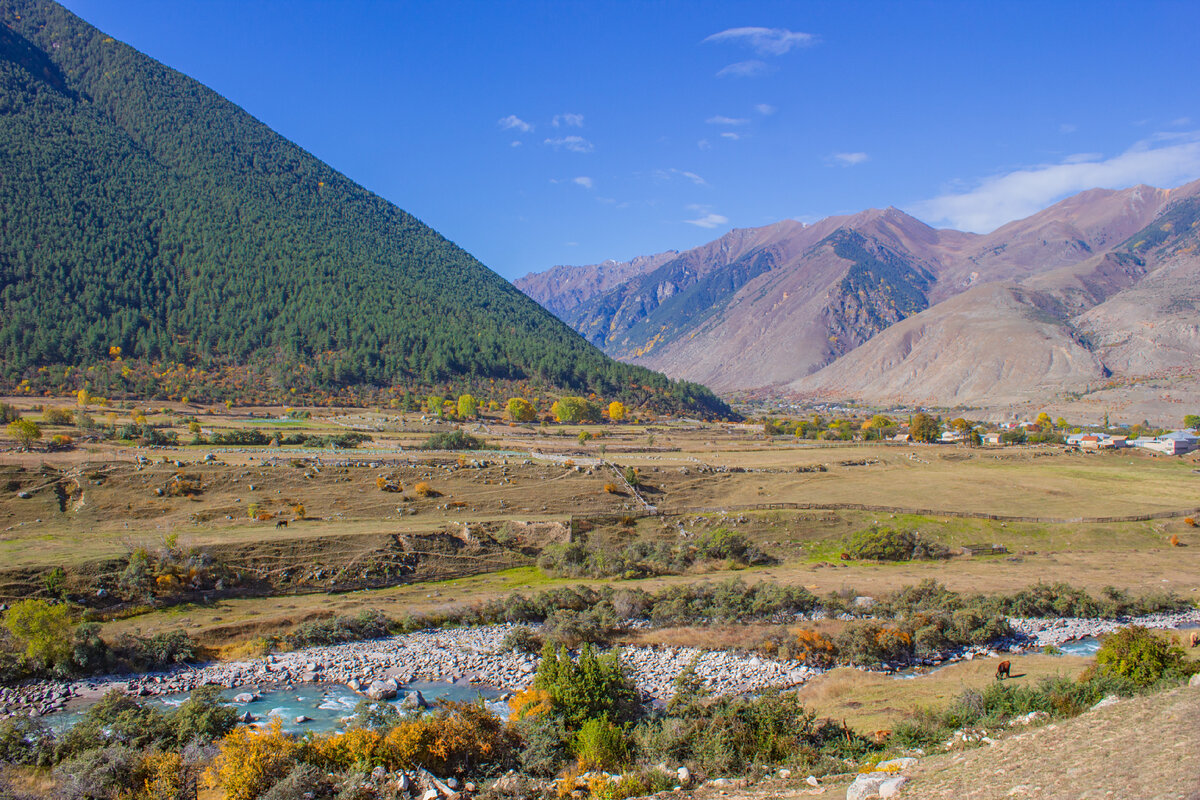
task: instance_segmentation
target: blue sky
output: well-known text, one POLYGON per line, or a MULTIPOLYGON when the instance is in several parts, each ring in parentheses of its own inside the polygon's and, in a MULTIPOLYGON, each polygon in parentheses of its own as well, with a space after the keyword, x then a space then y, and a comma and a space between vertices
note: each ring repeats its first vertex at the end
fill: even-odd
POLYGON ((96 26, 208 85, 348 176, 422 219, 509 279, 558 264, 590 263, 700 245, 731 229, 895 205, 935 225, 985 231, 1090 186, 1174 185, 1200 177, 1200 63, 1193 38, 1200 27, 1200 2, 393 2, 65 0, 68 7, 96 26))

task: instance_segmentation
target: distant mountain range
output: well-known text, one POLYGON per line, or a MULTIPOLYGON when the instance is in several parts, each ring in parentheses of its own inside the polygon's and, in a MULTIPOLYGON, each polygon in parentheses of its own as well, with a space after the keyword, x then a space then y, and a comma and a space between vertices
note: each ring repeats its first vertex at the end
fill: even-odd
POLYGON ((635 392, 639 401, 671 410, 725 414, 729 410, 705 387, 675 383, 647 369, 615 362, 443 236, 340 174, 211 90, 97 30, 56 3, 39 0, 0 0, 0 378, 8 388, 54 367, 70 389, 83 379, 73 368, 106 363, 111 352, 143 365, 144 387, 124 386, 124 368, 101 390, 155 393, 161 372, 222 371, 258 365, 247 391, 283 398, 296 385, 329 392, 352 386, 416 388, 507 380, 559 391, 619 396, 635 392))
POLYGON ((696 249, 591 266, 559 267, 520 279, 516 285, 611 355, 727 392, 756 390, 813 399, 954 406, 1018 403, 1121 381, 1200 369, 1200 253, 1200 181, 1170 190, 1139 186, 1118 191, 1091 189, 986 235, 935 229, 895 208, 827 218, 810 225, 791 220, 756 229, 739 229, 696 249))

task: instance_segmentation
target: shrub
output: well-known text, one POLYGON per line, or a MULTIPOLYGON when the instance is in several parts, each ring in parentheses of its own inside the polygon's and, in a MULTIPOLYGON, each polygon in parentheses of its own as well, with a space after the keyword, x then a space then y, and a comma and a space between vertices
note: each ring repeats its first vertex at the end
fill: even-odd
POLYGON ((49 407, 44 410, 42 416, 45 423, 51 425, 69 425, 74 423, 74 413, 68 409, 53 407, 49 407))
POLYGON ((21 418, 20 414, 15 406, 6 402, 0 402, 0 424, 9 424, 21 418))
POLYGON ((438 433, 431 436, 421 445, 421 449, 432 450, 478 450, 484 448, 484 440, 457 429, 452 431, 438 433))
POLYGON ((586 720, 601 719, 618 722, 631 718, 638 705, 638 695, 626 676, 616 651, 597 658, 589 644, 584 645, 576 663, 564 649, 556 651, 548 642, 543 649, 533 686, 549 694, 554 713, 563 718, 569 730, 577 730, 586 720))
POLYGON ((291 773, 295 766, 301 745, 293 738, 282 731, 282 723, 276 717, 266 731, 256 732, 246 727, 238 727, 221 740, 219 752, 207 774, 212 785, 223 790, 227 800, 254 800, 291 773))
POLYGON ((619 490, 616 484, 610 482, 604 484, 603 490, 607 493, 614 494, 618 494, 619 490))
POLYGON ((440 495, 428 482, 418 482, 414 487, 414 492, 421 497, 432 498, 440 495))
POLYGON ((949 550, 939 542, 922 538, 919 533, 872 526, 872 527, 855 535, 847 551, 851 558, 862 560, 893 561, 926 560, 945 558, 949 556, 949 550))
POLYGON ((237 712, 233 707, 225 705, 216 686, 202 686, 193 690, 186 701, 179 706, 170 717, 170 723, 176 743, 182 745, 196 741, 203 743, 210 743, 222 738, 231 732, 237 724, 237 712))
POLYGON ((794 658, 809 666, 821 669, 829 669, 836 663, 838 652, 837 646, 832 639, 816 631, 802 629, 796 633, 794 658))
POLYGON ((1190 662, 1181 648, 1141 626, 1133 625, 1122 628, 1106 637, 1097 653, 1097 670, 1100 674, 1127 679, 1137 686, 1143 688, 1151 686, 1165 679, 1185 677, 1200 670, 1200 663, 1190 662))
POLYGON ((68 668, 73 625, 68 607, 63 604, 54 604, 38 599, 27 599, 15 603, 4 614, 4 626, 22 651, 24 661, 35 669, 45 669, 56 667, 64 670, 68 668))
POLYGON ((516 626, 506 633, 501 643, 501 650, 512 650, 525 653, 536 653, 540 651, 543 645, 541 638, 530 628, 526 626, 516 626))
POLYGON ((640 484, 640 477, 637 470, 630 466, 626 466, 623 471, 623 477, 628 484, 634 487, 638 487, 640 484))
POLYGON ((1183 520, 1185 524, 1190 527, 1195 527, 1198 525, 1193 517, 1188 517, 1183 520))
POLYGON ((621 770, 629 764, 631 758, 628 739, 623 730, 606 719, 591 719, 584 722, 576 736, 575 749, 579 768, 584 771, 601 770, 608 772, 621 770))
POLYGON ((326 619, 304 623, 282 637, 282 641, 294 649, 329 645, 347 642, 383 638, 391 633, 392 621, 379 610, 367 610, 353 615, 339 615, 326 619))

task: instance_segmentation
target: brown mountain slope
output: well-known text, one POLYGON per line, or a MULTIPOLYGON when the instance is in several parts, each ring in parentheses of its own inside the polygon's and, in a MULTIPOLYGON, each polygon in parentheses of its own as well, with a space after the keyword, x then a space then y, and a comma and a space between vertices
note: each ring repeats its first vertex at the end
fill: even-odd
POLYGON ((983 399, 996 404, 1011 404, 1057 392, 1062 385, 1079 386, 1108 377, 1099 358, 1074 338, 1071 330, 1038 304, 1046 299, 1011 283, 993 283, 974 287, 925 312, 894 325, 866 346, 854 351, 816 373, 789 384, 788 390, 814 398, 852 398, 873 402, 893 402, 947 406, 977 404, 983 399))
POLYGON ((1123 380, 1195 370, 1200 358, 1200 290, 1195 289, 1200 272, 1197 244, 1200 227, 1199 182, 1168 193, 1155 193, 1166 201, 1156 218, 1111 251, 1024 280, 975 287, 896 325, 857 350, 820 371, 790 384, 788 389, 808 398, 849 398, 876 403, 902 402, 935 405, 1009 405, 1047 399, 1065 392, 1087 392, 1114 377, 1123 380))
MULTIPOLYGON (((1104 253, 1153 221, 1176 192, 1138 185, 1127 190, 1089 190, 986 235, 934 229, 894 208, 828 218, 809 226, 790 220, 761 228, 736 230, 702 247, 615 264, 555 269, 521 279, 518 285, 611 355, 704 383, 723 391, 798 383, 798 390, 871 390, 870 396, 886 394, 888 381, 871 374, 804 381, 805 377, 841 359, 895 324, 973 288, 992 283, 1031 283, 1051 276, 1047 285, 1030 285, 1039 296, 1032 312, 1021 294, 996 303, 993 324, 1025 342, 1015 349, 1031 359, 1034 342, 1054 339, 1045 328, 1019 332, 1024 320, 1052 315, 1064 323, 1137 282, 1146 271, 1133 259, 1104 260, 1104 253), (619 273, 632 276, 615 283, 619 273)), ((1010 384, 1017 393, 1059 379, 1090 380, 1103 373, 1090 358, 1077 357, 1082 340, 1076 331, 1061 333, 1070 344, 1058 356, 1041 360, 1048 372, 1039 379, 1029 364, 1004 366, 1004 355, 984 340, 979 355, 998 362, 997 369, 975 376, 978 390, 1010 384)), ((965 305, 946 309, 957 321, 936 326, 942 335, 970 336, 965 305)), ((894 346, 891 355, 876 353, 848 370, 896 363, 894 346)), ((948 389, 957 370, 938 365, 935 383, 948 389)), ((932 369, 934 349, 959 352, 936 343, 928 339, 928 369, 932 369)), ((978 308, 971 308, 969 319, 983 319, 978 308)))
POLYGON ((559 265, 540 273, 530 273, 514 282, 516 287, 548 310, 559 316, 589 299, 633 278, 651 271, 680 254, 673 250, 650 256, 640 256, 625 262, 607 260, 599 264, 582 266, 559 265))

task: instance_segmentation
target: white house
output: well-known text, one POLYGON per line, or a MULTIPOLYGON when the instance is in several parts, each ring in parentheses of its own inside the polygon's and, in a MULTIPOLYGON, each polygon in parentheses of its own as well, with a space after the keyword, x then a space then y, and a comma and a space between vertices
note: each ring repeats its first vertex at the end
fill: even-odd
POLYGON ((1170 455, 1180 455, 1194 451, 1200 448, 1200 438, 1189 431, 1174 431, 1163 436, 1153 437, 1144 437, 1127 442, 1129 446, 1140 447, 1170 455))

